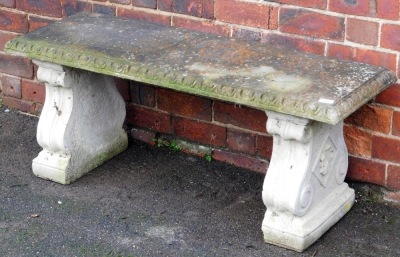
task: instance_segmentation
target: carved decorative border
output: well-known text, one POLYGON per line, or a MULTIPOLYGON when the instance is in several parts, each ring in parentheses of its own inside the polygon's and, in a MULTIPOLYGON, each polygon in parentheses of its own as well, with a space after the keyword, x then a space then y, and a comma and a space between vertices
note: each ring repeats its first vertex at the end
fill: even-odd
POLYGON ((194 94, 240 104, 263 110, 269 110, 315 120, 331 124, 336 124, 342 120, 379 93, 392 83, 397 80, 394 74, 388 70, 384 70, 375 77, 353 92, 346 98, 333 105, 314 102, 303 103, 297 99, 290 99, 281 94, 277 95, 260 91, 226 85, 220 85, 204 79, 197 75, 191 74, 183 75, 176 73, 158 71, 145 66, 140 63, 128 62, 122 59, 110 58, 96 54, 91 56, 86 53, 76 51, 72 52, 68 47, 47 45, 42 42, 27 42, 22 38, 17 38, 8 42, 5 47, 5 51, 35 59, 114 76, 134 80, 194 94))

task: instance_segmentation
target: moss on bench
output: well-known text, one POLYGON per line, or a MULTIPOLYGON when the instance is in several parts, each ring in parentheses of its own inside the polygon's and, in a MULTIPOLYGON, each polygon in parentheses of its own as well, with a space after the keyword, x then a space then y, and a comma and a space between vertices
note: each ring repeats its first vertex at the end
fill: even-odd
POLYGON ((344 61, 299 52, 273 45, 262 44, 255 42, 245 42, 230 38, 190 31, 178 28, 168 27, 110 16, 83 13, 45 27, 13 40, 6 45, 5 51, 14 53, 32 58, 118 77, 125 78, 212 98, 236 103, 263 110, 271 110, 332 124, 336 124, 369 100, 396 79, 393 73, 383 68, 354 62, 344 61))

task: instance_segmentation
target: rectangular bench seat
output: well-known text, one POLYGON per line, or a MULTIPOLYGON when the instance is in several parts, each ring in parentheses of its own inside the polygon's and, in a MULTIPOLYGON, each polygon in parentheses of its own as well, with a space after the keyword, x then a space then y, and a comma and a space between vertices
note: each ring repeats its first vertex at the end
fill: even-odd
POLYGON ((273 151, 263 188, 263 200, 267 208, 262 227, 265 241, 298 251, 303 251, 349 211, 354 201, 354 192, 344 181, 348 164, 348 156, 342 129, 344 119, 396 80, 396 76, 385 68, 304 53, 274 45, 263 44, 126 19, 103 15, 82 13, 26 34, 7 43, 5 51, 13 54, 31 58, 39 66, 37 77, 46 84, 46 100, 38 125, 37 139, 43 150, 33 161, 33 171, 37 176, 67 184, 78 178, 125 149, 127 145, 127 137, 122 128, 125 115, 125 105, 114 84, 112 76, 138 81, 187 93, 247 106, 265 111, 268 117, 267 130, 273 137, 273 151))

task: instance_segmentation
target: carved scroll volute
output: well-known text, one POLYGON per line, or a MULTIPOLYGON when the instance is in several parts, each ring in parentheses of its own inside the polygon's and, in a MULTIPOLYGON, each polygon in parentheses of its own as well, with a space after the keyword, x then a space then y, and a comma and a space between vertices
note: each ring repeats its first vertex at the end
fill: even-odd
POLYGON ((65 72, 63 71, 59 71, 50 69, 43 67, 39 67, 37 73, 37 77, 40 82, 44 82, 50 85, 51 86, 55 87, 59 86, 63 87, 64 86, 64 82, 65 72))
POLYGON ((288 211, 296 216, 302 216, 309 210, 314 198, 314 189, 310 181, 310 175, 309 170, 312 147, 312 142, 311 138, 313 133, 311 123, 309 120, 287 115, 277 114, 273 112, 267 112, 268 117, 267 130, 273 137, 274 143, 274 147, 271 161, 264 184, 263 193, 263 199, 267 208, 275 209, 280 212, 288 211))
POLYGON ((33 62, 39 67, 37 73, 37 77, 40 82, 44 82, 50 86, 56 87, 59 86, 64 87, 64 84, 65 72, 62 66, 57 64, 48 63, 40 61, 34 60, 33 62))
POLYGON ((305 143, 309 142, 311 135, 308 125, 310 121, 306 119, 302 119, 300 118, 294 117, 297 122, 289 122, 285 120, 281 120, 273 115, 268 115, 269 119, 267 123, 267 130, 269 134, 273 135, 277 135, 286 140, 294 140, 299 141, 305 143))
POLYGON ((64 135, 72 109, 73 97, 71 85, 66 86, 64 82, 65 72, 62 66, 54 64, 37 61, 35 59, 34 63, 38 65, 37 77, 40 82, 45 82, 46 90, 46 97, 40 120, 39 121, 37 133, 37 140, 40 146, 44 149, 54 153, 61 153, 65 154, 64 135))

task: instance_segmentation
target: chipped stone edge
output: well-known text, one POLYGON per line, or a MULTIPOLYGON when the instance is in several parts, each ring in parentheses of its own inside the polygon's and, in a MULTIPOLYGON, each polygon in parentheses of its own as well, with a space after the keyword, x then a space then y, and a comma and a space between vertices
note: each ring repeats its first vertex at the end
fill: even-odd
POLYGON ((210 80, 206 80, 202 77, 191 74, 184 76, 178 73, 174 73, 163 71, 158 71, 145 66, 141 63, 129 62, 120 58, 111 58, 106 55, 102 55, 98 53, 91 53, 87 51, 73 51, 64 46, 60 46, 50 45, 43 41, 36 41, 26 42, 23 37, 19 37, 8 42, 5 46, 5 52, 38 60, 50 62, 67 66, 133 80, 185 92, 239 104, 263 110, 269 110, 315 120, 334 125, 341 121, 397 80, 393 72, 384 69, 374 78, 370 80, 364 85, 353 92, 346 98, 339 102, 333 105, 312 102, 308 103, 299 102, 298 99, 293 99, 287 98, 283 95, 275 95, 250 89, 217 84, 210 80))

